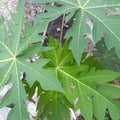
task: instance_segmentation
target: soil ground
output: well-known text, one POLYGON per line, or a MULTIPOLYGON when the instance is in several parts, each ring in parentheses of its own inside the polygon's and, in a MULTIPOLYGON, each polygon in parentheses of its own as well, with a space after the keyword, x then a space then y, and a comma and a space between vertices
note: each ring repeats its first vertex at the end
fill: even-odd
MULTIPOLYGON (((72 20, 71 20, 66 23, 64 19, 64 15, 62 15, 56 19, 55 20, 50 22, 47 29, 46 34, 46 36, 50 35, 56 40, 60 40, 61 39, 62 44, 64 44, 65 38, 64 37, 67 31, 67 29, 68 31, 71 26, 72 26, 73 22, 72 20)), ((46 38, 44 42, 44 45, 47 45, 48 39, 46 38)))

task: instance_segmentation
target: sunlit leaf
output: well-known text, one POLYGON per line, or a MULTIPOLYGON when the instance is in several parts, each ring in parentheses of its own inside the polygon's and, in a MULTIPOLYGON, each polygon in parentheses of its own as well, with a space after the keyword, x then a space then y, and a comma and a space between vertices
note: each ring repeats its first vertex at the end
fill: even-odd
MULTIPOLYGON (((116 120, 120 118, 120 104, 117 100, 120 96, 119 92, 120 88, 119 86, 115 85, 111 85, 107 82, 109 82, 115 79, 120 76, 119 73, 113 72, 115 71, 105 70, 97 70, 94 68, 90 68, 89 66, 83 65, 78 66, 73 57, 70 50, 68 49, 68 45, 67 40, 64 47, 56 48, 50 51, 44 52, 42 53, 43 57, 48 57, 51 61, 44 67, 47 68, 52 68, 55 72, 57 77, 61 82, 62 85, 65 90, 65 95, 66 97, 74 106, 75 111, 79 109, 81 110, 81 114, 84 116, 85 120, 89 120, 93 118, 93 116, 99 120, 104 119, 106 109, 107 110, 109 110, 110 115, 112 119, 116 119, 116 120)), ((49 45, 55 45, 55 43, 50 41, 49 45)))

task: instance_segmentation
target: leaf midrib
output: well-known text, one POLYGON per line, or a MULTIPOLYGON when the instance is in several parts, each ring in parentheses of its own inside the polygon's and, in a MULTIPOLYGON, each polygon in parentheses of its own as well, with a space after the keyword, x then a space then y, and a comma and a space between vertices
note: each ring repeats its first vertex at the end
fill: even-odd
POLYGON ((9 67, 7 71, 6 70, 6 74, 5 74, 3 79, 1 80, 0 85, 1 86, 2 86, 9 74, 14 65, 14 61, 13 60, 9 67))
MULTIPOLYGON (((80 86, 81 83, 84 87, 85 85, 87 88, 89 87, 79 81, 77 79, 70 75, 65 72, 59 68, 58 71, 62 72, 64 74, 74 80, 78 83, 79 82, 80 84, 78 84, 79 88, 79 92, 80 92, 82 99, 81 97, 82 104, 83 102, 84 108, 85 109, 87 109, 87 107, 85 107, 86 106, 85 102, 83 98, 84 98, 82 94, 83 93, 80 86)), ((87 112, 85 113, 87 114, 89 113, 87 112)), ((90 115, 86 115, 88 116, 90 115)), ((86 110, 86 111, 87 111, 87 110, 86 110)))
MULTIPOLYGON (((35 32, 39 30, 37 29, 40 28, 40 27, 44 21, 43 19, 38 26, 34 29, 34 32, 32 32, 32 34, 26 39, 28 40, 24 39, 26 40, 24 43, 19 49, 16 53, 16 55, 20 55, 19 54, 24 48, 27 42, 30 40, 34 33, 37 33, 35 32)), ((37 35, 38 34, 36 34, 36 35, 37 35)))
POLYGON ((2 45, 12 56, 13 58, 14 56, 14 55, 7 45, 0 41, 0 45, 1 43, 2 45))
POLYGON ((94 6, 88 7, 90 6, 86 6, 82 9, 86 10, 89 9, 94 9, 99 8, 97 9, 102 8, 114 7, 118 7, 119 6, 120 8, 120 4, 113 4, 115 5, 111 4, 113 5, 108 5, 98 6, 94 6))
POLYGON ((18 106, 19 104, 18 108, 20 109, 19 112, 20 120, 23 120, 21 119, 22 115, 21 111, 22 112, 21 104, 20 100, 21 102, 20 97, 20 80, 18 76, 19 76, 18 73, 19 69, 18 71, 17 62, 16 60, 15 63, 16 75, 17 81, 16 79, 17 83, 18 95, 17 93, 18 97, 17 96, 18 100, 18 106))

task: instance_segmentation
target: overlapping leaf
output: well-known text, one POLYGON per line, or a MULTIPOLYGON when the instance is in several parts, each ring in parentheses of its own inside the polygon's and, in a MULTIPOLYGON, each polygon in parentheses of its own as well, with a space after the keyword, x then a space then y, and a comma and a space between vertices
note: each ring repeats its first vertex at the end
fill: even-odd
POLYGON ((54 120, 52 119, 57 120, 63 120, 67 118, 68 120, 70 115, 69 114, 68 106, 70 105, 70 104, 68 100, 66 99, 64 95, 57 92, 53 92, 49 91, 47 92, 46 92, 42 94, 41 94, 39 103, 38 104, 39 111, 41 111, 42 115, 41 113, 41 118, 43 119, 47 118, 49 120, 54 120))
POLYGON ((96 44, 97 51, 94 52, 94 56, 100 61, 100 63, 104 68, 116 71, 118 71, 119 73, 120 69, 120 61, 116 54, 115 49, 112 49, 108 51, 104 42, 106 41, 102 40, 100 41, 96 44))
POLYGON ((8 117, 11 120, 15 119, 20 120, 29 119, 25 108, 26 100, 26 96, 24 88, 22 82, 22 78, 21 73, 24 72, 26 73, 26 78, 29 84, 32 85, 35 81, 39 81, 41 85, 42 88, 46 90, 53 90, 61 92, 63 92, 63 90, 60 84, 56 78, 52 70, 44 70, 42 67, 49 61, 46 59, 39 59, 34 62, 30 62, 30 58, 34 56, 37 52, 43 50, 42 48, 42 44, 31 44, 42 40, 43 40, 44 37, 42 37, 38 36, 38 32, 43 32, 45 29, 48 23, 48 21, 44 21, 39 19, 39 17, 37 17, 35 22, 33 26, 29 26, 28 22, 25 24, 24 33, 22 29, 24 21, 23 2, 24 1, 20 0, 17 9, 17 13, 11 16, 15 23, 7 22, 10 34, 8 34, 8 33, 5 26, 1 22, 0 31, 0 88, 4 86, 5 84, 12 83, 13 87, 2 100, 0 104, 1 107, 11 104, 15 105, 10 113, 8 117), (24 37, 20 37, 23 36, 24 34, 24 37))
MULTIPOLYGON (((98 40, 100 40, 104 35, 106 45, 109 50, 113 47, 115 47, 116 52, 119 58, 120 58, 120 38, 120 33, 119 35, 120 27, 119 21, 120 17, 120 1, 118 0, 95 0, 53 0, 48 1, 50 2, 55 1, 61 3, 62 5, 62 7, 54 8, 53 6, 53 11, 49 10, 47 11, 52 13, 46 16, 50 17, 57 16, 64 13, 69 13, 68 15, 69 17, 71 13, 72 18, 74 21, 73 27, 71 28, 66 37, 68 37, 72 36, 73 38, 73 40, 71 42, 70 47, 77 62, 78 64, 80 60, 82 53, 85 48, 87 48, 87 43, 85 38, 84 37, 85 34, 88 33, 90 34, 91 33, 95 44, 98 40), (92 31, 91 31, 89 26, 86 23, 86 19, 88 19, 89 18, 93 23, 93 27, 92 31)), ((49 0, 44 0, 47 1, 49 0)))
POLYGON ((59 92, 53 91, 46 91, 42 89, 41 88, 39 83, 37 82, 34 83, 32 87, 31 87, 27 84, 25 80, 24 80, 26 91, 27 92, 30 99, 31 99, 32 95, 33 97, 34 91, 37 88, 35 87, 39 87, 38 93, 39 97, 39 100, 37 104, 37 108, 38 112, 36 118, 36 119, 45 120, 43 119, 54 120, 52 119, 57 120, 62 120, 66 119, 70 117, 68 107, 71 107, 72 109, 73 105, 66 99, 65 95, 59 92))
MULTIPOLYGON (((84 65, 78 66, 75 61, 72 55, 70 50, 68 50, 68 46, 67 41, 62 49, 62 47, 54 49, 50 51, 42 53, 43 57, 46 57, 52 60, 44 67, 49 68, 51 68, 55 70, 57 76, 60 80, 66 93, 65 94, 66 98, 74 105, 75 110, 81 109, 81 114, 84 116, 85 120, 89 120, 92 119, 93 115, 98 120, 104 119, 106 109, 108 109, 110 113, 111 118, 115 120, 118 120, 120 117, 120 103, 115 99, 118 99, 120 96, 120 92, 119 94, 120 87, 108 84, 111 80, 113 80, 118 77, 119 77, 119 74, 115 72, 107 70, 95 70, 95 68, 89 68, 88 66, 84 65)), ((51 45, 56 44, 50 42, 49 45, 51 45)))

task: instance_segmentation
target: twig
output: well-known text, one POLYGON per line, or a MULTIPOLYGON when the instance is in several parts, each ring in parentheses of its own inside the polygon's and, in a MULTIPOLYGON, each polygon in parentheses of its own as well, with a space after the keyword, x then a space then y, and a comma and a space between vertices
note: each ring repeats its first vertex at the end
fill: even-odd
POLYGON ((43 33, 43 36, 46 36, 47 31, 48 27, 48 24, 43 33))
POLYGON ((62 25, 61 26, 61 30, 59 42, 59 46, 63 45, 62 44, 63 31, 64 26, 65 22, 64 24, 65 18, 65 14, 63 14, 62 25))

